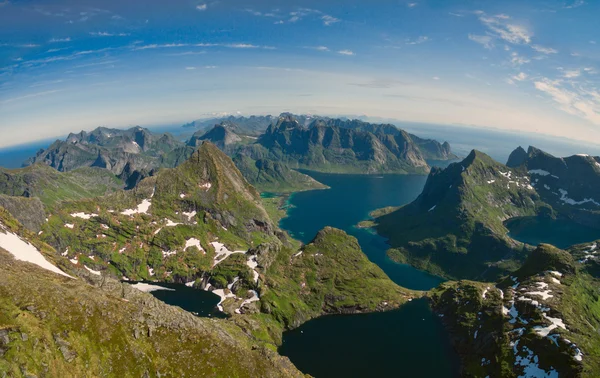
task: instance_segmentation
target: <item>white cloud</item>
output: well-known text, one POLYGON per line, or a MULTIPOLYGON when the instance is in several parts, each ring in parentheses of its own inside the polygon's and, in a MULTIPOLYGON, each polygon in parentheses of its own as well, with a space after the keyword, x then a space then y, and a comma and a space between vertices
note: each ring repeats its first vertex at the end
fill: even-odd
POLYGON ((118 36, 128 36, 131 34, 127 33, 118 33, 100 32, 90 32, 89 34, 93 36, 107 37, 118 36))
POLYGON ((207 4, 201 4, 196 6, 196 10, 200 11, 204 11, 207 10, 207 4))
POLYGON ((527 79, 528 75, 522 72, 520 72, 520 73, 511 77, 513 79, 519 81, 523 81, 527 79))
POLYGON ((280 20, 278 21, 276 21, 273 23, 277 25, 278 24, 284 24, 284 21, 280 20))
POLYGON ((409 8, 413 8, 417 6, 418 4, 419 3, 411 2, 413 3, 408 3, 407 6, 409 8))
POLYGON ((353 51, 349 50, 340 50, 339 49, 338 54, 350 56, 356 55, 355 54, 353 51))
POLYGON ((481 14, 479 19, 490 31, 493 35, 506 41, 512 44, 529 44, 533 35, 525 26, 510 22, 511 18, 505 14, 501 14, 493 16, 488 16, 484 14, 481 14))
POLYGON ((511 58, 510 62, 515 66, 519 66, 523 64, 530 63, 530 59, 520 56, 519 56, 517 52, 512 52, 511 54, 511 58))
POLYGON ((432 79, 435 80, 439 80, 441 79, 437 76, 433 76, 432 79))
POLYGON ((492 41, 492 37, 491 36, 483 35, 479 35, 469 34, 468 37, 471 40, 482 45, 487 49, 491 49, 494 45, 492 41))
POLYGON ((53 38, 48 41, 50 43, 66 42, 70 42, 71 40, 70 36, 65 38, 53 38))
POLYGON ((564 72, 563 77, 568 78, 576 78, 580 76, 581 75, 581 71, 579 70, 568 70, 564 72))
POLYGON ((575 0, 574 2, 568 5, 565 5, 564 8, 568 9, 572 9, 577 8, 586 4, 587 3, 583 0, 575 0))
POLYGON ((195 70, 196 68, 197 67, 189 66, 184 68, 186 69, 184 70, 195 70))
POLYGON ((532 49, 538 52, 546 54, 555 54, 559 52, 556 49, 544 47, 539 45, 531 45, 532 49))
POLYGON ((406 39, 406 44, 409 45, 414 45, 424 43, 428 41, 429 41, 429 37, 425 36, 419 36, 419 37, 413 40, 409 39, 406 39))
POLYGON ((327 26, 328 26, 335 23, 340 22, 340 19, 334 17, 329 15, 325 15, 320 18, 323 20, 323 24, 327 26))
POLYGON ((572 90, 565 88, 559 80, 554 81, 544 78, 535 82, 535 88, 547 94, 558 106, 562 110, 569 114, 583 118, 597 125, 600 125, 600 93, 594 90, 585 90, 580 88, 572 90))
POLYGON ((305 46, 304 48, 313 50, 326 52, 331 50, 327 47, 325 46, 305 46))

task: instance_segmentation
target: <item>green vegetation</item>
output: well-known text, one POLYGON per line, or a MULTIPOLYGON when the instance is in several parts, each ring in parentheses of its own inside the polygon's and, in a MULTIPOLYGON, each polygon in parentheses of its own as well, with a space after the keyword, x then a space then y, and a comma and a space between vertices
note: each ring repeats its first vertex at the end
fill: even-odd
POLYGON ((295 328, 311 318, 325 314, 340 313, 353 313, 379 311, 396 308, 407 300, 421 294, 400 287, 392 282, 379 267, 369 261, 360 248, 356 239, 340 230, 328 227, 318 233, 314 240, 297 252, 286 248, 280 251, 266 270, 264 285, 261 289, 261 312, 268 314, 282 326, 288 328, 295 328))
POLYGON ((256 340, 250 338, 228 321, 198 318, 180 309, 166 305, 149 295, 110 279, 90 285, 80 280, 72 280, 41 269, 31 264, 14 261, 10 255, 0 249, 0 356, 0 372, 15 377, 45 376, 58 377, 102 376, 111 377, 169 376, 192 377, 198 376, 273 377, 298 377, 303 376, 286 358, 282 358, 256 340))
POLYGON ((507 237, 507 230, 502 221, 516 216, 535 215, 546 207, 529 183, 529 179, 495 161, 481 152, 473 151, 464 161, 452 164, 444 170, 433 169, 421 194, 415 201, 396 210, 389 208, 373 213, 376 231, 388 238, 393 248, 387 254, 398 262, 407 262, 421 269, 450 278, 486 279, 491 280, 518 268, 527 255, 528 247, 507 237))
POLYGON ((62 173, 44 164, 35 164, 24 168, 11 170, 0 168, 0 193, 10 196, 38 197, 46 207, 52 207, 60 204, 61 202, 99 196, 115 191, 123 187, 123 182, 107 170, 99 168, 82 168, 70 172, 62 173))
POLYGON ((523 266, 509 278, 502 279, 495 284, 468 281, 446 282, 430 292, 434 310, 442 316, 442 320, 451 334, 455 346, 461 355, 464 376, 491 376, 514 377, 522 375, 524 366, 535 366, 548 372, 554 370, 561 376, 595 377, 600 369, 600 336, 597 331, 600 327, 600 282, 585 272, 585 267, 575 261, 571 254, 549 245, 540 245, 530 255, 523 266), (545 333, 541 330, 556 323, 545 333))
POLYGON ((309 176, 291 169, 287 165, 266 159, 254 160, 246 156, 237 154, 233 159, 236 166, 241 172, 249 183, 256 187, 260 192, 283 193, 288 193, 300 191, 327 188, 326 186, 318 182, 309 176))

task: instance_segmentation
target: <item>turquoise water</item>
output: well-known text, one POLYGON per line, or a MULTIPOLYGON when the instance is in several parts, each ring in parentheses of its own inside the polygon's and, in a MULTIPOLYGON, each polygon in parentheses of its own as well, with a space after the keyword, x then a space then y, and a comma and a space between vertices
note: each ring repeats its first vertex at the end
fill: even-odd
MULTIPOLYGON (((319 377, 454 377, 458 375, 458 358, 453 349, 439 319, 431 312, 426 299, 413 301, 394 311, 383 313, 326 316, 309 321, 297 329, 284 333, 280 353, 289 357, 303 372, 319 377)), ((426 176, 394 175, 373 176, 361 175, 341 175, 305 172, 332 189, 295 193, 289 199, 288 217, 281 220, 280 226, 296 238, 307 243, 325 226, 337 227, 356 237, 368 258, 381 267, 393 281, 402 286, 413 289, 427 290, 438 285, 443 279, 418 270, 408 265, 395 264, 384 254, 389 247, 384 239, 368 230, 356 228, 357 223, 367 218, 370 211, 387 206, 399 206, 410 202, 418 196, 426 181, 426 176)))
POLYGON ((556 219, 529 217, 521 217, 509 220, 505 224, 510 231, 508 235, 514 239, 532 245, 537 245, 541 243, 546 243, 551 244, 559 248, 567 248, 573 245, 593 241, 600 239, 600 230, 578 224, 572 221, 565 219, 556 219))

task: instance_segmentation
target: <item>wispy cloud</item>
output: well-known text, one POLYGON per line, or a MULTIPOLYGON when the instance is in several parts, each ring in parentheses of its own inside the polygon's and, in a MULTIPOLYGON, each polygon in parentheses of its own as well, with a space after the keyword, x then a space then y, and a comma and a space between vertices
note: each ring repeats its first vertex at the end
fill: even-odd
POLYGON ((34 98, 36 97, 45 96, 54 93, 62 91, 60 90, 47 90, 49 91, 38 92, 21 96, 17 97, 10 98, 2 101, 0 103, 4 103, 4 104, 21 100, 26 99, 34 98))
POLYGON ((195 9, 199 11, 203 11, 207 10, 208 7, 206 3, 202 4, 200 4, 195 7, 195 9))
POLYGON ((340 50, 339 49, 338 54, 349 56, 352 56, 356 54, 353 51, 345 49, 346 50, 340 50))
POLYGON ((304 48, 313 50, 326 52, 331 50, 327 47, 325 46, 305 46, 304 48))
POLYGON ((531 48, 536 51, 545 54, 555 54, 559 52, 555 49, 542 46, 538 45, 532 45, 531 48))
POLYGON ((68 42, 72 41, 70 37, 66 37, 64 38, 53 38, 48 41, 50 43, 68 42))
POLYGON ((426 42, 430 40, 429 37, 425 36, 419 36, 418 38, 414 39, 406 39, 405 43, 408 45, 412 45, 421 44, 426 42))
POLYGON ((92 36, 107 37, 120 36, 118 37, 128 36, 131 34, 127 33, 119 33, 101 32, 90 32, 88 33, 92 36))
POLYGON ((531 61, 531 60, 525 57, 521 56, 516 52, 512 52, 511 54, 510 63, 514 66, 518 66, 532 62, 531 61))
POLYGON ((551 80, 546 77, 534 83, 536 89, 547 94, 557 104, 559 109, 569 114, 583 118, 597 125, 600 125, 600 94, 596 89, 589 90, 578 87, 567 88, 560 80, 551 80))
POLYGON ((565 70, 563 76, 565 78, 576 78, 582 75, 580 70, 565 70))
POLYGON ((324 15, 320 18, 323 20, 324 25, 328 26, 341 21, 341 20, 332 16, 328 15, 324 15))
MULTIPOLYGON (((137 46, 131 46, 133 51, 145 50, 154 49, 175 48, 186 47, 221 47, 239 49, 259 49, 274 50, 277 48, 273 46, 263 45, 257 45, 245 43, 233 43, 229 44, 211 43, 198 43, 194 44, 186 43, 170 43, 166 44, 153 44, 137 46)), ((190 55, 193 53, 187 52, 186 53, 182 53, 182 55, 190 55)))
POLYGON ((528 77, 528 75, 523 72, 520 72, 520 73, 511 77, 513 80, 522 81, 526 80, 528 77))
POLYGON ((486 48, 486 49, 490 49, 494 47, 493 40, 492 42, 492 37, 488 35, 479 35, 469 34, 468 37, 470 40, 480 44, 486 48))
POLYGON ((565 9, 572 9, 580 7, 586 4, 587 3, 583 0, 576 0, 571 3, 567 5, 564 6, 565 9))
POLYGON ((410 2, 412 3, 408 3, 407 6, 409 8, 413 8, 417 6, 419 4, 415 2, 410 2))
POLYGON ((479 15, 479 19, 489 30, 490 35, 500 38, 512 44, 529 44, 533 35, 525 26, 513 22, 510 16, 504 14, 500 14, 492 16, 489 16, 484 13, 479 15))
POLYGON ((55 84, 61 83, 65 80, 60 79, 58 80, 53 80, 37 82, 33 84, 32 84, 28 87, 32 88, 50 85, 55 84))

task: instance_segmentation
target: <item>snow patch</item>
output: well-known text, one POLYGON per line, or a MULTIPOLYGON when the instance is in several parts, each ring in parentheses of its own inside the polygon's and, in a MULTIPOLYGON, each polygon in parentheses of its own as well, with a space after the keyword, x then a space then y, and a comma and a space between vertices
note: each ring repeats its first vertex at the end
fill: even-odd
POLYGON ((193 238, 191 238, 187 240, 185 245, 184 250, 186 250, 190 247, 194 246, 198 248, 198 250, 202 252, 204 254, 206 254, 200 243, 200 240, 193 238))
POLYGON ((74 217, 88 220, 92 218, 92 217, 96 217, 99 215, 97 214, 91 213, 93 214, 88 214, 81 212, 77 212, 79 213, 73 213, 69 215, 72 217, 74 217))
POLYGON ((144 199, 141 204, 138 205, 136 209, 129 209, 125 210, 120 214, 131 216, 135 214, 148 214, 148 211, 151 205, 151 200, 149 199, 144 199))
POLYGON ((99 271, 94 270, 84 265, 84 268, 90 272, 91 273, 95 275, 97 275, 101 276, 101 272, 99 271))
POLYGON ((0 246, 7 251, 12 254, 15 259, 32 263, 40 267, 58 274, 71 278, 74 278, 67 274, 49 262, 36 247, 20 238, 18 235, 10 232, 0 223, 0 246))
POLYGON ((544 170, 538 169, 533 169, 528 171, 529 174, 533 174, 542 176, 546 176, 550 175, 550 172, 544 170))
POLYGON ((143 292, 149 293, 150 292, 161 290, 170 291, 175 291, 175 289, 164 287, 162 286, 143 283, 137 283, 130 286, 132 287, 143 292))

